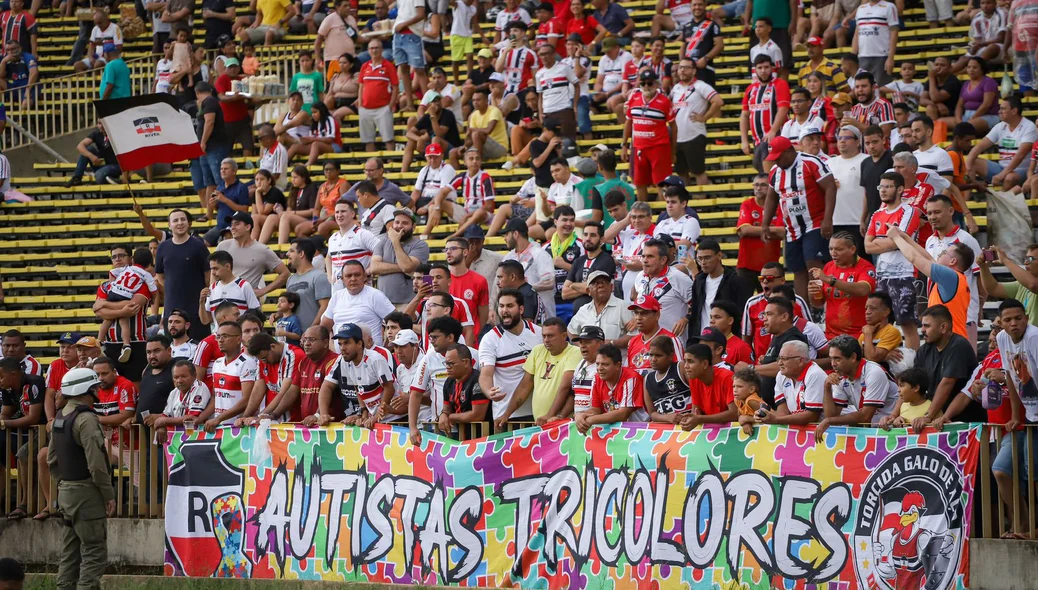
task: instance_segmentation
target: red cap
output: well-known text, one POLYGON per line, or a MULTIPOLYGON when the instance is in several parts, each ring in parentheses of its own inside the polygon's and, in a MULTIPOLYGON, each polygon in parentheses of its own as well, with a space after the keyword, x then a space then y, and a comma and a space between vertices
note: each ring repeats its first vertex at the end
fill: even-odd
POLYGON ((443 149, 439 144, 435 143, 430 143, 425 150, 425 156, 443 156, 443 149))
POLYGON ((822 38, 814 36, 811 36, 806 42, 807 45, 820 47, 824 45, 822 38))
POLYGON ((776 161, 785 150, 794 148, 793 147, 789 139, 783 136, 778 135, 769 142, 769 151, 765 161, 776 161))
POLYGON ((630 310, 637 309, 641 309, 649 311, 660 311, 661 307, 659 302, 655 297, 649 296, 641 295, 633 302, 632 302, 628 309, 630 310))

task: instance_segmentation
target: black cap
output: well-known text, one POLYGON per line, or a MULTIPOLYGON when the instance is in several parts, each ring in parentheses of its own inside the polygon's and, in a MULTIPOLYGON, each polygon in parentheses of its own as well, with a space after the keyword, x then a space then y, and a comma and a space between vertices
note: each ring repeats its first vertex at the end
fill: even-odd
POLYGON ((672 174, 660 182, 658 186, 675 186, 686 187, 685 183, 681 177, 677 175, 672 174))
POLYGON ((703 329, 701 336, 690 336, 688 341, 695 342, 712 342, 721 345, 723 348, 727 343, 727 339, 717 328, 708 327, 703 329))
POLYGON ((664 243, 670 250, 674 250, 676 247, 676 243, 674 239, 671 235, 666 233, 662 233, 657 235, 652 238, 656 240, 664 243))
POLYGON ((203 81, 199 81, 199 82, 195 84, 195 93, 200 92, 212 94, 213 92, 213 87, 207 82, 203 81))
POLYGON ((508 23, 505 28, 508 32, 514 29, 519 29, 525 31, 528 29, 527 25, 521 20, 513 20, 508 23))
POLYGON ((529 229, 526 220, 513 217, 506 225, 504 229, 505 233, 516 231, 525 237, 529 236, 529 229))
POLYGON ((554 8, 552 4, 548 2, 542 2, 537 6, 537 10, 543 10, 549 12, 554 12, 554 8))
POLYGON ((481 240, 485 239, 485 233, 479 224, 470 225, 463 233, 462 237, 470 240, 477 239, 481 240))
POLYGON ((247 224, 253 227, 254 223, 252 216, 245 212, 240 211, 236 211, 231 215, 225 216, 224 221, 228 226, 234 221, 239 221, 247 224))
POLYGON ((584 325, 581 329, 578 335, 574 339, 575 341, 584 340, 597 340, 604 341, 605 339, 604 331, 599 327, 595 325, 584 325))
POLYGON ((568 41, 572 41, 583 45, 583 40, 582 36, 578 33, 573 33, 568 36, 568 41))
POLYGON ((654 71, 650 69, 644 69, 639 75, 639 80, 645 82, 654 82, 658 81, 658 77, 654 71))

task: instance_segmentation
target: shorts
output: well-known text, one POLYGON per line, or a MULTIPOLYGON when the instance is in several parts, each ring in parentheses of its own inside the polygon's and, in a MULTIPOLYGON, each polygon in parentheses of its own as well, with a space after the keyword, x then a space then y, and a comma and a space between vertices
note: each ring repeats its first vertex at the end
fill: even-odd
POLYGON ((423 46, 424 52, 428 54, 428 63, 431 65, 435 65, 439 63, 441 59, 445 54, 444 46, 442 42, 427 42, 423 40, 423 46))
POLYGON ((1016 52, 1014 59, 1014 69, 1016 76, 1016 80, 1022 90, 1029 88, 1034 90, 1038 90, 1038 79, 1035 78, 1035 61, 1030 54, 1026 53, 1016 52))
POLYGON ((874 56, 872 57, 859 57, 859 62, 860 68, 873 74, 874 77, 879 85, 883 86, 890 82, 892 78, 886 71, 885 66, 887 56, 874 56))
POLYGON ((455 223, 461 223, 466 213, 464 205, 457 202, 453 202, 452 205, 450 219, 455 223))
POLYGON ((532 213, 534 212, 533 208, 523 206, 516 204, 511 205, 512 218, 516 218, 524 221, 529 218, 532 213))
POLYGON ((826 262, 830 259, 828 249, 828 240, 822 237, 820 229, 816 229, 808 232, 798 239, 793 241, 786 241, 784 252, 786 264, 786 269, 791 272, 801 272, 807 270, 807 261, 826 262))
POLYGON ((227 123, 228 129, 232 142, 239 142, 243 150, 253 151, 255 146, 251 121, 251 117, 246 117, 238 121, 227 123))
POLYGON ((575 139, 577 130, 576 112, 571 108, 566 108, 561 110, 544 114, 544 121, 553 121, 561 126, 561 134, 563 138, 575 139))
MULTIPOLYGON (((302 16, 297 15, 289 20, 288 27, 289 31, 295 34, 308 34, 308 28, 302 16)), ((319 27, 322 21, 326 18, 327 14, 323 12, 318 12, 314 17, 313 21, 315 26, 319 27)), ((306 7, 304 10, 308 10, 306 7)))
MULTIPOLYGON (((993 160, 986 160, 987 171, 985 177, 985 182, 990 183, 996 175, 1004 171, 1004 166, 999 161, 993 160)), ((1028 168, 1030 163, 1029 161, 1017 167, 1014 172, 1023 178, 1026 178, 1028 168)))
POLYGON ((812 6, 812 16, 822 22, 830 23, 836 8, 836 3, 833 2, 828 5, 816 9, 812 6))
POLYGON ((877 291, 888 293, 893 304, 893 311, 897 324, 909 323, 918 325, 916 279, 909 277, 877 279, 877 291))
POLYGON ((487 137, 484 142, 482 153, 482 157, 483 161, 500 159, 506 156, 508 152, 507 148, 492 138, 487 137))
POLYGON ((7 451, 8 445, 19 450, 19 458, 21 458, 21 449, 27 445, 29 438, 29 431, 23 429, 13 430, 15 429, 0 431, 0 466, 7 466, 11 454, 7 451))
POLYGON ((87 56, 80 61, 88 68, 101 68, 107 64, 106 60, 102 57, 95 57, 87 56))
POLYGON ((634 186, 646 186, 658 184, 671 175, 673 168, 673 160, 669 143, 641 148, 633 148, 633 154, 631 158, 630 166, 632 173, 632 178, 634 186))
POLYGON ((1028 466, 1035 458, 1038 451, 1038 436, 1032 436, 1032 446, 1029 459, 1026 449, 1027 431, 1017 431, 1015 435, 1015 441, 1011 444, 1013 433, 1007 433, 1002 439, 1000 448, 991 465, 992 471, 1012 475, 1014 470, 1013 459, 1013 448, 1015 447, 1019 464, 1015 466, 1021 480, 1035 481, 1035 474, 1028 474, 1028 466))
POLYGON ((394 34, 393 36, 393 62, 398 66, 407 65, 413 68, 420 69, 424 69, 426 64, 421 37, 412 33, 406 34, 394 34))
POLYGON ((724 17, 730 19, 744 14, 747 2, 747 0, 734 0, 733 2, 729 2, 724 4, 718 8, 724 15, 724 17))
POLYGON ((285 37, 286 31, 284 28, 267 25, 258 25, 257 27, 245 29, 250 42, 254 45, 260 45, 265 43, 266 35, 268 31, 273 31, 274 41, 279 42, 285 37))
POLYGON ((988 124, 989 128, 993 127, 1000 122, 999 116, 996 114, 990 114, 979 116, 977 115, 975 110, 965 110, 963 114, 963 121, 967 122, 972 119, 977 118, 983 120, 988 124))
POLYGON ((693 174, 697 175, 705 173, 705 158, 707 142, 707 138, 704 134, 696 137, 689 141, 685 142, 680 142, 676 144, 675 164, 674 169, 677 174, 693 174))
POLYGON ((928 22, 947 21, 952 19, 954 15, 952 1, 950 0, 923 0, 923 4, 925 12, 925 17, 928 22))
POLYGON ((334 99, 334 104, 336 109, 343 108, 349 108, 355 112, 356 108, 357 97, 342 97, 334 99))
POLYGON ((461 62, 466 60, 468 56, 472 55, 474 46, 472 36, 466 37, 456 35, 450 35, 449 39, 451 50, 451 58, 453 62, 461 62))
POLYGON ((374 109, 359 108, 358 112, 360 120, 359 123, 359 131, 360 141, 364 143, 371 143, 375 141, 377 130, 382 141, 387 143, 394 141, 393 114, 388 104, 387 105, 382 107, 374 109))
POLYGON ((138 382, 143 372, 148 367, 146 356, 146 342, 142 341, 131 341, 131 358, 129 362, 125 363, 121 363, 117 360, 120 354, 122 346, 122 342, 107 342, 103 344, 104 355, 116 362, 116 369, 119 375, 123 376, 131 381, 138 382))
POLYGON ((26 442, 19 447, 16 455, 19 462, 24 463, 29 459, 29 449, 31 445, 36 453, 38 453, 40 449, 39 436, 39 429, 35 428, 31 428, 29 431, 26 442))

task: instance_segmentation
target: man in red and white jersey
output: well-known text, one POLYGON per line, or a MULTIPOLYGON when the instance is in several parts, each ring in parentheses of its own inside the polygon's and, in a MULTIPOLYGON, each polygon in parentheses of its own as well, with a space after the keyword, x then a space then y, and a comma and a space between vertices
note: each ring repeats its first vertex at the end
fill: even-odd
POLYGON ((640 91, 632 94, 626 105, 626 118, 621 155, 623 161, 631 161, 632 177, 640 201, 648 201, 648 185, 657 185, 671 175, 677 135, 677 128, 670 99, 659 90, 659 77, 651 70, 646 70, 639 74, 640 91))
MULTIPOLYGON (((807 294, 808 268, 820 268, 829 260, 828 241, 833 232, 833 216, 836 198, 836 186, 834 178, 826 163, 818 157, 795 151, 790 141, 786 137, 778 136, 770 140, 767 160, 775 163, 769 174, 770 190, 764 208, 761 227, 767 227, 780 204, 786 228, 785 261, 787 268, 794 273, 794 283, 797 293, 803 296, 807 294)), ((763 234, 761 239, 767 243, 769 237, 763 234)))
POLYGON ((236 275, 233 270, 234 260, 230 253, 218 250, 209 255, 210 276, 213 282, 207 287, 200 291, 198 313, 200 320, 208 324, 212 322, 213 329, 218 326, 212 317, 215 310, 219 305, 225 302, 230 302, 236 305, 242 314, 251 309, 260 309, 262 304, 255 294, 253 286, 245 279, 236 275))
POLYGON ((851 109, 849 114, 844 116, 840 123, 840 127, 848 125, 856 127, 862 134, 868 126, 877 125, 883 129, 885 140, 889 147, 890 134, 896 123, 893 106, 889 101, 879 96, 876 90, 876 80, 870 72, 860 72, 854 77, 853 90, 857 103, 851 109))
POLYGON ((620 265, 621 273, 623 299, 627 300, 634 286, 634 282, 638 272, 643 269, 642 250, 645 242, 653 238, 655 231, 655 225, 652 221, 652 209, 647 203, 637 202, 631 206, 630 211, 625 218, 612 224, 606 231, 603 238, 603 242, 613 244, 613 256, 620 265))
POLYGON ((925 245, 927 239, 932 233, 932 226, 926 222, 926 203, 928 199, 937 193, 935 187, 926 181, 932 176, 938 178, 935 173, 927 171, 919 172, 918 162, 915 156, 908 152, 901 152, 893 156, 893 171, 902 176, 904 188, 902 196, 903 202, 919 211, 923 222, 920 227, 916 240, 920 245, 925 245))
POLYGON ((682 341, 671 331, 661 327, 659 322, 661 309, 660 302, 653 296, 639 295, 627 308, 634 313, 636 335, 629 341, 625 365, 643 374, 647 374, 652 368, 649 350, 652 340, 658 336, 670 337, 673 341, 675 353, 672 362, 677 363, 683 358, 684 350, 682 341))
POLYGON ((475 316, 465 300, 450 294, 452 278, 448 269, 440 262, 425 268, 419 267, 413 275, 413 287, 417 294, 402 311, 418 323, 422 338, 422 349, 429 349, 428 335, 426 328, 428 323, 435 318, 448 315, 461 322, 463 333, 457 343, 472 344, 476 343, 475 316), (431 278, 431 283, 427 285, 423 279, 426 275, 431 278))
MULTIPOLYGON (((211 391, 213 390, 212 375, 213 365, 220 355, 220 351, 215 334, 211 334, 198 343, 191 361, 196 367, 197 377, 204 382, 211 391)), ((223 302, 213 311, 218 325, 228 322, 237 322, 242 314, 239 308, 233 302, 223 302)))
POLYGON ((774 64, 770 56, 761 53, 754 61, 754 71, 758 79, 748 87, 743 97, 740 121, 741 150, 746 155, 753 155, 753 162, 758 171, 764 172, 764 159, 768 152, 768 143, 780 133, 782 126, 788 117, 790 106, 790 90, 787 82, 773 75, 774 64))
POLYGON ((880 364, 866 359, 858 341, 842 334, 831 341, 829 351, 833 371, 826 379, 824 386, 824 396, 834 401, 834 412, 826 411, 824 419, 816 426, 815 437, 817 442, 823 442, 825 429, 833 425, 853 426, 860 424, 878 425, 886 416, 890 416, 898 399, 898 387, 880 364))
MULTIPOLYGON (((59 357, 50 363, 47 370, 45 380, 45 411, 48 422, 54 419, 56 406, 56 397, 61 391, 61 380, 69 370, 76 368, 79 363, 76 343, 80 337, 76 332, 67 332, 58 337, 59 357)), ((40 449, 44 454, 44 464, 46 449, 40 449)))
POLYGON ((657 0, 655 8, 656 14, 652 17, 651 28, 651 37, 655 38, 659 36, 662 31, 680 31, 691 22, 693 17, 692 0, 657 0), (669 15, 664 14, 664 9, 669 10, 669 15))
MULTIPOLYGON (((765 321, 765 309, 768 303, 767 299, 771 297, 775 288, 786 283, 785 276, 786 269, 779 261, 772 261, 764 264, 758 278, 762 289, 762 293, 750 298, 745 304, 741 323, 743 340, 750 345, 753 351, 754 358, 759 358, 766 353, 771 343, 772 335, 768 330, 765 321)), ((810 308, 806 301, 800 296, 796 294, 796 300, 793 304, 794 312, 794 317, 806 317, 810 308)))
POLYGON ((965 243, 974 253, 974 263, 971 269, 964 273, 970 293, 970 302, 967 312, 966 331, 971 344, 976 344, 981 309, 980 301, 987 298, 987 291, 983 283, 977 280, 980 270, 978 260, 984 255, 976 238, 953 221, 954 209, 950 199, 944 195, 935 195, 926 202, 927 219, 933 230, 923 247, 936 260, 945 251, 955 243, 965 243))
MULTIPOLYGON (((560 57, 567 57, 565 36, 566 20, 554 17, 554 8, 550 2, 540 2, 533 13, 538 22, 534 44, 535 49, 539 49, 543 45, 547 45, 556 51, 560 57)), ((567 6, 566 13, 570 13, 567 6)))
POLYGON ((607 36, 602 42, 602 54, 597 65, 597 70, 595 74, 595 84, 592 90, 591 97, 592 105, 600 112, 607 110, 617 115, 619 122, 623 122, 624 99, 623 90, 624 72, 627 64, 634 59, 630 53, 621 48, 616 38, 607 36))
POLYGON ((523 104, 526 92, 530 89, 536 71, 540 66, 536 53, 528 46, 527 25, 522 20, 509 22, 507 26, 507 40, 506 49, 501 51, 494 68, 505 77, 505 96, 515 95, 516 106, 523 104))
POLYGON ((460 236, 468 227, 492 220, 494 213, 495 190, 493 181, 489 174, 482 169, 482 155, 476 147, 470 147, 464 151, 465 170, 461 172, 448 184, 443 186, 428 207, 428 219, 420 237, 423 241, 428 239, 441 220, 441 211, 446 214, 448 219, 458 224, 458 228, 451 236, 460 236))
POLYGON ((545 121, 550 116, 561 125, 563 138, 576 139, 576 111, 580 93, 579 79, 568 64, 558 60, 555 48, 550 45, 543 45, 536 50, 542 66, 536 73, 535 80, 539 106, 538 111, 545 121))
POLYGON ((345 415, 342 423, 361 425, 369 428, 379 421, 393 421, 403 416, 386 415, 386 411, 395 391, 393 371, 386 359, 381 354, 365 347, 362 329, 356 324, 343 324, 335 336, 340 350, 340 358, 330 373, 326 375, 319 403, 319 410, 317 416, 306 416, 303 425, 315 424, 325 426, 335 419, 331 412, 333 398, 339 394, 345 415))
MULTIPOLYGON (((249 417, 255 416, 260 410, 271 405, 282 391, 286 391, 290 386, 301 361, 305 355, 302 349, 296 346, 278 341, 269 334, 261 332, 252 336, 247 346, 248 353, 258 360, 258 381, 243 417, 238 420, 243 423, 249 417)), ((285 416, 277 416, 278 421, 285 416)))
MULTIPOLYGON (((18 329, 11 329, 5 332, 0 343, 0 358, 13 358, 17 359, 21 362, 24 372, 29 375, 42 376, 42 365, 33 357, 26 352, 26 343, 24 335, 18 329)), ((60 385, 60 378, 58 382, 60 385)))
MULTIPOLYGON (((484 335, 479 345, 480 386, 493 404, 494 420, 503 416, 509 408, 513 396, 525 373, 523 365, 534 347, 542 343, 541 327, 523 319, 523 296, 518 290, 504 289, 499 293, 497 313, 500 323, 484 335)), ((532 421, 532 398, 528 400, 511 414, 510 419, 518 421, 532 421)))
MULTIPOLYGON (((117 373, 115 363, 111 358, 101 357, 95 360, 93 368, 100 382, 100 386, 97 391, 97 400, 93 407, 106 434, 108 434, 114 451, 119 448, 121 435, 123 448, 129 444, 128 431, 118 427, 122 424, 132 422, 135 413, 138 396, 138 389, 132 382, 117 373)), ((118 457, 117 451, 112 457, 118 457)))
POLYGON ((214 432, 217 427, 243 413, 246 409, 250 400, 252 391, 258 378, 258 364, 256 359, 246 354, 242 347, 242 327, 236 323, 227 322, 220 324, 215 335, 218 346, 223 356, 217 359, 213 365, 212 388, 214 415, 205 422, 206 432, 214 432))
POLYGON ((644 380, 642 375, 634 370, 621 364, 621 352, 616 346, 607 344, 600 347, 596 360, 597 374, 592 386, 590 408, 576 417, 575 423, 580 433, 586 433, 592 425, 627 421, 644 422, 648 421, 648 415, 644 409, 644 380))
POLYGON ((346 200, 340 200, 335 204, 334 217, 338 228, 328 239, 328 255, 326 259, 326 271, 334 292, 342 288, 341 273, 343 265, 350 260, 355 260, 365 267, 369 267, 372 254, 376 249, 379 239, 369 231, 362 228, 357 219, 356 204, 346 200))
MULTIPOLYGON (((145 346, 146 334, 146 316, 149 303, 157 288, 153 289, 154 281, 148 272, 142 272, 150 278, 150 283, 136 273, 126 276, 126 282, 112 292, 113 285, 127 272, 131 272, 127 266, 115 280, 102 284, 98 289, 92 309, 95 315, 109 326, 104 343, 104 352, 107 357, 117 359, 117 368, 120 374, 139 377, 147 365, 145 346), (130 345, 129 356, 124 349, 124 344, 127 340, 130 345), (124 331, 129 329, 129 339, 125 337, 124 331)), ((142 268, 151 265, 153 259, 150 252, 145 248, 141 248, 134 252, 134 265, 142 268)))

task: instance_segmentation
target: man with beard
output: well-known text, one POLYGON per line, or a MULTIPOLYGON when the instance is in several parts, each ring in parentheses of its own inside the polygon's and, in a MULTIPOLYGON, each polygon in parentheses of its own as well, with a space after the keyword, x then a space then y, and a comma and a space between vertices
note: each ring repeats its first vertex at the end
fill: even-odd
POLYGON ((528 282, 521 263, 515 260, 506 260, 501 262, 497 271, 496 282, 499 292, 507 289, 519 292, 522 298, 523 308, 522 317, 538 323, 546 319, 541 299, 528 282))
POLYGON ((640 297, 651 297, 659 302, 661 308, 659 322, 671 333, 683 340, 687 335, 689 303, 692 299, 693 283, 688 275, 669 264, 672 254, 666 242, 655 238, 646 241, 642 248, 643 268, 636 275, 633 288, 629 295, 631 301, 638 301, 640 297))
POLYGON ((683 59, 690 59, 696 70, 696 77, 710 86, 714 86, 715 80, 715 71, 712 61, 724 51, 724 39, 721 33, 721 28, 707 13, 705 0, 691 0, 692 20, 682 27, 682 37, 685 43, 684 49, 682 53, 683 59))
POLYGON ((331 286, 325 273, 313 265, 313 259, 316 254, 316 246, 310 239, 297 238, 292 241, 287 253, 288 266, 292 272, 286 284, 286 291, 297 294, 300 301, 294 313, 303 329, 315 325, 326 310, 331 297, 331 286))
MULTIPOLYGON (((505 415, 524 375, 523 364, 534 348, 543 341, 541 327, 523 319, 523 295, 517 291, 503 288, 498 297, 498 316, 501 323, 484 335, 479 345, 480 385, 487 397, 493 401, 493 414, 496 421, 505 415)), ((514 409, 509 416, 512 420, 532 421, 532 404, 528 400, 519 407, 514 409)))
MULTIPOLYGON (((199 340, 209 334, 209 329, 197 316, 197 302, 200 291, 210 284, 208 258, 209 252, 204 241, 191 233, 191 218, 187 211, 175 208, 168 216, 171 237, 160 242, 155 255, 155 269, 157 282, 164 290, 164 300, 163 304, 167 322, 174 310, 182 310, 186 316, 187 327, 192 338, 199 340), (166 290, 167 282, 176 288, 166 290)), ((178 357, 182 350, 174 349, 174 357, 178 357)), ((176 345, 177 338, 171 335, 176 345)), ((217 224, 224 223, 220 219, 217 224)))
POLYGON ((577 257, 572 263, 562 286, 561 295, 563 300, 572 301, 572 308, 575 315, 585 304, 592 300, 590 293, 589 276, 594 272, 604 272, 609 277, 615 276, 616 268, 615 260, 603 248, 604 227, 600 222, 588 222, 583 229, 583 245, 584 253, 577 257))
POLYGON ((448 376, 444 383, 443 392, 443 408, 438 416, 438 424, 440 431, 449 436, 458 431, 458 425, 484 422, 490 402, 483 393, 479 381, 479 374, 474 370, 471 349, 465 345, 455 344, 449 347, 446 353, 445 360, 448 376))
POLYGON ((679 363, 683 355, 683 348, 682 341, 672 332, 660 326, 661 305, 657 299, 650 295, 639 295, 627 308, 634 313, 635 335, 628 343, 627 360, 626 365, 644 374, 648 373, 651 369, 650 343, 657 337, 662 336, 672 338, 674 345, 674 353, 672 362, 679 363))
POLYGON ((394 397, 395 387, 392 368, 386 358, 377 352, 366 347, 362 329, 357 324, 344 324, 335 336, 340 348, 340 358, 326 378, 320 389, 318 414, 304 418, 303 425, 326 426, 337 418, 331 414, 335 389, 341 396, 340 404, 344 409, 343 423, 347 425, 359 425, 369 428, 384 419, 395 420, 401 416, 388 415, 389 402, 394 397))
POLYGON ((373 250, 369 272, 372 277, 378 277, 378 286, 396 307, 406 304, 415 294, 411 283, 408 279, 418 266, 429 262, 429 247, 427 242, 414 237, 415 216, 410 209, 400 208, 393 211, 393 221, 386 226, 386 233, 373 250))
POLYGON ((551 255, 529 239, 528 227, 525 221, 518 219, 512 219, 505 227, 505 241, 509 251, 504 257, 504 261, 515 260, 519 262, 533 289, 537 292, 543 306, 545 318, 555 317, 555 289, 554 266, 551 255))
POLYGON ((876 80, 871 72, 859 72, 854 79, 854 95, 858 102, 852 107, 851 112, 842 119, 840 123, 841 127, 849 125, 855 127, 861 132, 872 125, 878 125, 883 129, 885 141, 889 143, 890 133, 896 123, 892 103, 878 96, 876 92, 876 80))
POLYGON ((148 366, 141 376, 139 388, 139 397, 136 409, 135 422, 139 424, 145 423, 146 417, 152 414, 161 414, 165 407, 169 392, 173 388, 172 373, 172 358, 169 338, 161 334, 157 334, 148 338, 146 345, 146 355, 148 366))
POLYGON ((258 377, 258 365, 256 359, 245 354, 242 345, 242 328, 238 323, 224 322, 217 328, 216 339, 219 349, 223 356, 215 361, 213 367, 213 416, 204 423, 206 431, 212 433, 219 426, 243 413, 246 409, 258 377))
POLYGON ((442 412, 444 396, 444 384, 448 376, 445 355, 448 349, 457 343, 461 336, 461 323, 450 317, 441 317, 431 321, 428 327, 430 347, 418 365, 417 372, 411 384, 408 409, 409 438, 413 445, 421 445, 420 423, 430 423, 442 412))
POLYGON ((583 327, 577 335, 572 337, 580 351, 581 359, 573 371, 570 386, 571 395, 556 396, 555 401, 545 418, 536 420, 539 425, 565 419, 572 415, 578 415, 588 410, 591 403, 591 390, 597 370, 597 354, 605 339, 605 335, 602 329, 597 326, 588 325, 583 327))
POLYGON ((815 428, 815 440, 819 443, 824 442, 824 434, 829 426, 838 425, 851 426, 861 424, 878 425, 883 418, 891 414, 898 398, 898 388, 879 364, 865 359, 860 344, 852 336, 840 335, 830 341, 829 354, 834 371, 825 379, 824 390, 825 417, 815 428))
MULTIPOLYGON (((319 393, 326 376, 329 375, 338 357, 336 353, 330 349, 330 335, 328 329, 322 326, 312 326, 305 330, 301 342, 305 358, 301 359, 297 370, 293 376, 291 385, 280 392, 262 411, 258 417, 262 419, 281 416, 288 413, 290 422, 302 422, 305 417, 314 417, 319 411, 319 393)), ((338 408, 334 407, 329 410, 333 417, 338 415, 338 408)))
POLYGON ((172 309, 166 319, 166 335, 171 339, 171 356, 172 360, 182 359, 193 360, 199 342, 189 337, 192 325, 188 315, 184 310, 172 309))
POLYGON ((444 249, 446 261, 450 272, 450 281, 449 292, 454 298, 464 300, 473 315, 474 325, 473 330, 476 335, 480 334, 482 326, 488 321, 489 297, 489 286, 486 278, 469 269, 466 256, 470 246, 469 241, 463 237, 454 237, 448 239, 444 249))
MULTIPOLYGON (((258 411, 274 403, 280 394, 290 388, 305 354, 301 348, 279 341, 268 333, 259 333, 252 337, 246 347, 249 354, 258 360, 259 379, 243 416, 236 421, 236 426, 258 424, 258 419, 254 418, 258 411)), ((275 416, 271 418, 279 422, 285 416, 275 416)))
POLYGON ((490 309, 489 301, 496 301, 498 288, 495 281, 490 278, 496 275, 498 266, 503 259, 501 254, 484 248, 486 236, 484 231, 479 225, 473 225, 466 229, 462 236, 467 240, 469 245, 465 254, 465 258, 468 268, 473 272, 487 280, 489 289, 487 323, 496 323, 496 310, 490 309))

